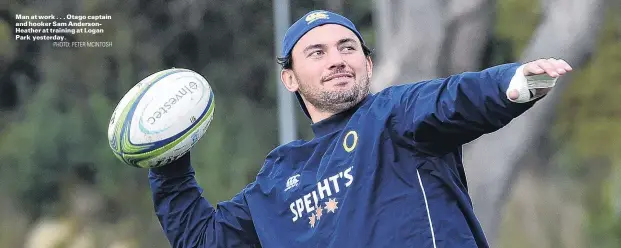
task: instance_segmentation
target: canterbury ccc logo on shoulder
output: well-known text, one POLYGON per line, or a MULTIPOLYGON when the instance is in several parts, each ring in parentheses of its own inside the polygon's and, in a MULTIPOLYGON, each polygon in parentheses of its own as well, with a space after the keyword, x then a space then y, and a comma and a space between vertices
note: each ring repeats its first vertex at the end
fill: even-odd
POLYGON ((345 151, 350 152, 351 152, 356 148, 358 140, 358 135, 356 131, 352 130, 353 131, 349 131, 345 136, 343 140, 343 147, 345 151))

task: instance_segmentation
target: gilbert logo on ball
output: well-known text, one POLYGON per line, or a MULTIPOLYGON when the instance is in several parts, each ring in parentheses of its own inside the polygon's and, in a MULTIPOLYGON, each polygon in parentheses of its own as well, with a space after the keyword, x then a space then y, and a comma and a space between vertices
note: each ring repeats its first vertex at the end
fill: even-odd
POLYGON ((129 165, 144 168, 152 168, 165 165, 177 159, 187 153, 205 133, 213 117, 215 107, 214 94, 207 80, 196 72, 186 69, 173 68, 152 74, 135 85, 120 101, 113 113, 109 124, 108 135, 109 144, 114 153, 120 160, 129 165))

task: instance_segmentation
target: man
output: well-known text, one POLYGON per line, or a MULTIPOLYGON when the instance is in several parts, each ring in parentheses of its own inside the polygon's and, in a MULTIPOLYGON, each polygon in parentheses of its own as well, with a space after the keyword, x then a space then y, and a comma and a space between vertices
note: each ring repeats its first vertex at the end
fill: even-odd
POLYGON ((327 11, 314 11, 305 15, 291 26, 284 39, 281 63, 283 67, 281 78, 285 87, 296 94, 304 111, 311 120, 315 137, 309 141, 295 141, 277 148, 270 152, 255 180, 230 200, 214 206, 201 196, 202 189, 196 184, 189 154, 167 166, 152 169, 149 174, 156 212, 168 239, 176 247, 488 247, 486 239, 476 218, 468 195, 465 174, 461 161, 462 145, 483 135, 499 129, 527 110, 548 91, 558 77, 572 70, 565 61, 552 59, 539 60, 522 65, 512 64, 501 65, 478 72, 466 72, 445 78, 391 87, 373 95, 368 92, 373 65, 362 36, 347 18, 327 11), (543 80, 536 82, 525 79, 532 75, 544 75, 543 80), (549 87, 540 90, 528 86, 535 83, 549 87))

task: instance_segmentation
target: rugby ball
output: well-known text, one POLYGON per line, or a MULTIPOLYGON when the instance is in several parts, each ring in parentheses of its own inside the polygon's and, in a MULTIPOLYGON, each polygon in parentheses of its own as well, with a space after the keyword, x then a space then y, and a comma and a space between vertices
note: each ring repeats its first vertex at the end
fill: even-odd
POLYGON ((131 166, 142 168, 154 168, 168 164, 186 154, 199 140, 205 133, 213 117, 215 107, 214 94, 207 80, 199 74, 189 69, 172 68, 152 74, 140 81, 124 95, 113 112, 108 129, 108 139, 110 147, 118 159, 131 166))

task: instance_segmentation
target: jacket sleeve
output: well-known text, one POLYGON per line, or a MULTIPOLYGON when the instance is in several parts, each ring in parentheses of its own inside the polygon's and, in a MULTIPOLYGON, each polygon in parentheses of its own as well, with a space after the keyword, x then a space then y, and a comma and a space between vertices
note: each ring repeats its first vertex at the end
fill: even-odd
POLYGON ((150 169, 149 177, 155 212, 166 236, 172 247, 260 247, 244 192, 245 190, 236 195, 230 201, 220 202, 215 209, 202 195, 202 190, 195 179, 195 173, 191 165, 189 153, 170 164, 162 167, 150 169))
POLYGON ((396 122, 393 125, 399 134, 406 137, 409 142, 413 142, 415 147, 422 151, 431 153, 444 152, 474 140, 484 134, 493 132, 508 124, 511 120, 517 117, 534 105, 540 98, 522 103, 513 102, 508 99, 506 91, 520 64, 514 63, 500 65, 476 72, 467 72, 450 76, 450 77, 397 86, 389 91, 392 98, 396 122))

